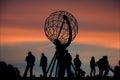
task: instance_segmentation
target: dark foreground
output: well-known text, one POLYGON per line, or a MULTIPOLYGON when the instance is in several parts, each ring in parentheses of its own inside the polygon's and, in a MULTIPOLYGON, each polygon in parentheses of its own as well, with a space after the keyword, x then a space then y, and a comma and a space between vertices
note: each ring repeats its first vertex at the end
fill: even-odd
POLYGON ((49 77, 45 78, 41 77, 35 77, 31 79, 29 78, 22 78, 22 80, 120 80, 120 79, 119 79, 112 77, 87 77, 75 78, 76 77, 70 78, 66 78, 68 77, 63 78, 49 77))

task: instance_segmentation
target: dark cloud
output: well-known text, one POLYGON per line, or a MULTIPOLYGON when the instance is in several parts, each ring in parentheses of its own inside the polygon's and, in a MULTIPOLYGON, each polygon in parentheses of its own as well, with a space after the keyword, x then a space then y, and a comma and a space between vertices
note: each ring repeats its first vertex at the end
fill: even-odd
POLYGON ((97 31, 110 32, 119 32, 120 30, 120 24, 118 25, 111 25, 111 23, 107 24, 104 24, 104 20, 102 24, 102 21, 101 23, 95 22, 94 23, 89 21, 90 22, 85 21, 87 22, 83 21, 82 23, 82 20, 79 24, 79 31, 84 30, 97 31))
POLYGON ((27 30, 28 29, 42 29, 40 28, 44 27, 44 23, 37 21, 39 22, 35 21, 29 21, 15 20, 0 20, 1 27, 2 26, 4 26, 4 28, 7 27, 15 28, 19 28, 23 29, 23 28, 27 30))
POLYGON ((59 9, 64 9, 69 11, 75 15, 78 21, 79 25, 79 29, 87 30, 100 31, 113 31, 118 32, 120 29, 120 24, 118 23, 120 20, 119 18, 120 14, 120 4, 119 6, 120 0, 73 0, 54 0, 48 1, 50 0, 42 0, 44 1, 38 0, 0 0, 0 20, 1 21, 0 24, 10 26, 16 27, 17 26, 21 26, 21 28, 26 27, 24 28, 28 28, 28 27, 33 29, 33 28, 37 29, 44 26, 44 22, 45 20, 49 15, 52 12, 59 9), (103 21, 103 22, 98 18, 95 22, 95 19, 93 23, 92 18, 92 17, 96 17, 100 15, 103 21), (105 23, 104 19, 110 17, 106 23, 105 23), (86 15, 84 15, 80 14, 82 13, 86 15), (109 14, 113 13, 114 14, 110 15, 109 14), (88 18, 84 18, 87 16, 88 16, 88 18), (112 18, 114 22, 111 22, 112 20, 112 18), (117 23, 113 23, 116 21, 117 21, 117 23), (84 20, 82 19, 86 19, 86 21, 84 20), (106 14, 107 14, 109 15, 107 16, 106 14), (107 17, 105 17, 106 15, 107 17), (81 17, 78 17, 79 16, 81 17), (110 20, 110 23, 109 21, 110 20))

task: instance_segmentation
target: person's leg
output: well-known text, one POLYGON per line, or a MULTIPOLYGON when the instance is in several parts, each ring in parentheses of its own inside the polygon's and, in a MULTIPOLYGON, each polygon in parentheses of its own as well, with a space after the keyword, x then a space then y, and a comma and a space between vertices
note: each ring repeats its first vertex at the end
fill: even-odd
POLYGON ((24 77, 28 76, 27 75, 27 71, 28 73, 29 66, 27 65, 24 73, 24 77))
POLYGON ((33 75, 33 66, 30 66, 30 77, 34 76, 33 75))
POLYGON ((78 74, 78 71, 76 65, 75 67, 75 76, 79 75, 78 74))
POLYGON ((43 75, 45 78, 46 76, 46 66, 44 66, 42 67, 43 75))
POLYGON ((45 71, 44 69, 45 74, 45 78, 47 75, 47 71, 46 70, 47 66, 45 66, 45 71))
POLYGON ((80 72, 81 74, 80 69, 79 67, 76 67, 78 74, 77 72, 77 76, 80 76, 80 72))
POLYGON ((92 77, 93 68, 92 70, 91 68, 90 76, 92 77))

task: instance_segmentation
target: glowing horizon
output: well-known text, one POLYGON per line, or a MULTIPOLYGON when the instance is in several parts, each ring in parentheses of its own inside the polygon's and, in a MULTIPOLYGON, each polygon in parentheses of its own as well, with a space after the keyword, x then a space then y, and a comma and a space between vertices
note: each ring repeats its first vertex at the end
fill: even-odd
MULTIPOLYGON (((45 35, 44 30, 40 30, 36 29, 37 30, 29 29, 29 31, 25 29, 21 28, 8 28, 10 27, 6 28, 2 27, 1 30, 1 44, 11 43, 22 42, 35 42, 48 41, 47 37, 45 35)), ((120 33, 118 32, 103 32, 105 31, 101 32, 96 31, 92 32, 94 31, 88 31, 80 30, 74 41, 75 42, 77 42, 87 44, 91 44, 103 46, 110 48, 113 48, 120 49, 120 45, 118 44, 120 44, 119 39, 120 33)))

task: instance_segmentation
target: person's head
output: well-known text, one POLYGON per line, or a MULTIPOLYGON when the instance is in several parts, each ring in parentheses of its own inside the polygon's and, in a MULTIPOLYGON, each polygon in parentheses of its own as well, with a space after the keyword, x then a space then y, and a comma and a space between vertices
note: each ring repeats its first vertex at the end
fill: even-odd
POLYGON ((32 55, 32 52, 30 51, 29 50, 28 55, 32 55))
POLYGON ((79 56, 80 55, 76 54, 76 58, 79 58, 79 56))
POLYGON ((92 56, 93 61, 94 60, 94 56, 92 56))
POLYGON ((44 56, 44 53, 41 53, 42 56, 44 56))
POLYGON ((103 59, 106 60, 109 58, 107 56, 103 56, 103 59))

